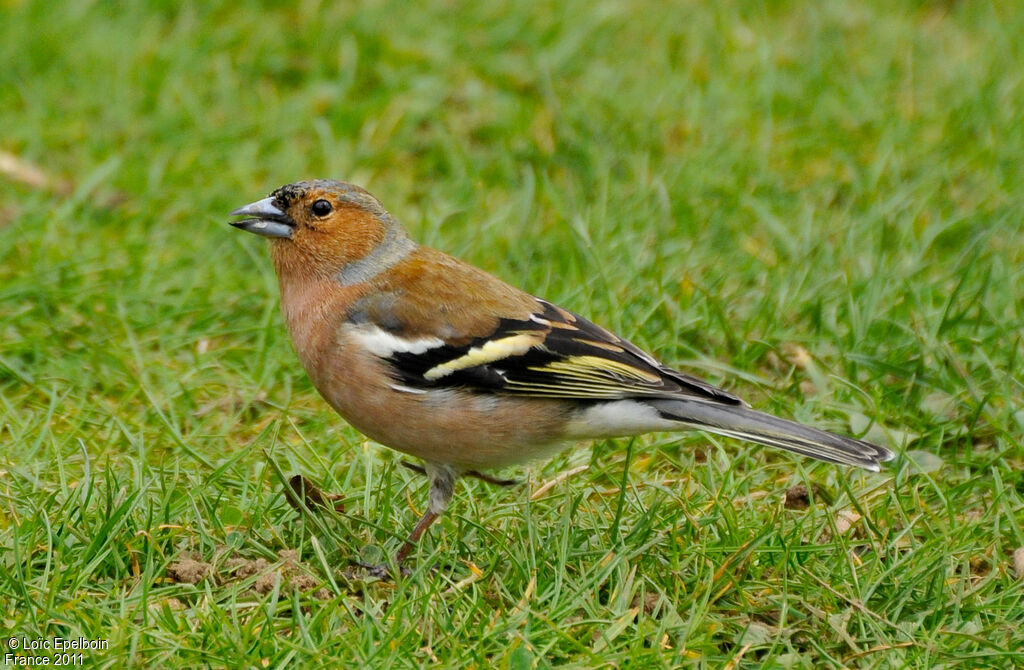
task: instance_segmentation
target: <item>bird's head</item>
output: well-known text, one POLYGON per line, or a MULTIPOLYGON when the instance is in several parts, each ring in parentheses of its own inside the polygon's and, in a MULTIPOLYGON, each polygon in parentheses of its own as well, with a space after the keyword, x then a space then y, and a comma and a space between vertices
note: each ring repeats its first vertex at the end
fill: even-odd
POLYGON ((296 272, 333 275, 346 284, 345 277, 356 279, 370 271, 375 263, 378 255, 392 256, 397 252, 408 252, 414 245, 400 225, 370 193, 355 185, 331 180, 310 180, 282 186, 265 198, 232 211, 230 215, 245 217, 230 223, 235 227, 266 237, 271 242, 272 256, 278 273, 283 275, 296 272))

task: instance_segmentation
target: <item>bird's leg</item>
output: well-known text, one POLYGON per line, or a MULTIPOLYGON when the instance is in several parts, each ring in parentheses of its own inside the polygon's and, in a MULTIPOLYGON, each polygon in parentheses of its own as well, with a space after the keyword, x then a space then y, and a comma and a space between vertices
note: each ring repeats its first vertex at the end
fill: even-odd
POLYGON ((396 554, 395 559, 396 564, 400 565, 409 555, 422 535, 432 522, 437 519, 439 515, 432 510, 428 509, 420 518, 413 530, 396 554))
MULTIPOLYGON (((428 508, 417 522, 409 536, 399 549, 395 556, 395 563, 401 570, 401 565, 409 556, 427 529, 447 508, 453 495, 455 482, 460 475, 452 466, 428 462, 423 466, 401 460, 403 466, 427 476, 430 484, 429 501, 428 508)), ((474 470, 463 473, 491 484, 502 486, 516 485, 518 481, 498 479, 474 470)), ((363 565, 375 576, 386 578, 390 575, 384 566, 363 565)))
MULTIPOLYGON (((473 470, 462 472, 462 476, 472 477, 490 484, 504 487, 517 485, 522 482, 512 479, 501 479, 473 470)), ((415 472, 426 475, 427 471, 424 467, 407 461, 401 461, 402 465, 415 472)))
POLYGON ((454 492, 454 483, 458 477, 457 473, 451 466, 427 462, 424 469, 430 483, 430 488, 428 509, 422 516, 405 542, 396 554, 395 563, 399 566, 411 552, 425 531, 447 508, 454 492))

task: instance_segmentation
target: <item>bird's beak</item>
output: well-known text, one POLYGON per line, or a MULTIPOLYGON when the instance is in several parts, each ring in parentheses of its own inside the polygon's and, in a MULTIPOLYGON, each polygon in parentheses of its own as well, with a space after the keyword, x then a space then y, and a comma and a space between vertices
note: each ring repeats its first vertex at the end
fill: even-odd
POLYGON ((274 198, 268 197, 266 198, 239 208, 231 212, 230 216, 243 216, 248 218, 230 222, 233 226, 252 233, 273 238, 291 238, 296 225, 292 219, 273 204, 274 198))

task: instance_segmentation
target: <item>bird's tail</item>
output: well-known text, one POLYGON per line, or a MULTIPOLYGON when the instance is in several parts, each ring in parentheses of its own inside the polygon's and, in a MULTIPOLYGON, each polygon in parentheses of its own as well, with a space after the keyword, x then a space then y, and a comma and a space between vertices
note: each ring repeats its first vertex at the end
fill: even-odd
POLYGON ((867 442, 826 432, 737 405, 727 405, 698 400, 668 399, 647 401, 663 418, 680 422, 701 430, 787 450, 823 461, 860 467, 878 472, 880 463, 894 459, 894 454, 890 450, 867 442))

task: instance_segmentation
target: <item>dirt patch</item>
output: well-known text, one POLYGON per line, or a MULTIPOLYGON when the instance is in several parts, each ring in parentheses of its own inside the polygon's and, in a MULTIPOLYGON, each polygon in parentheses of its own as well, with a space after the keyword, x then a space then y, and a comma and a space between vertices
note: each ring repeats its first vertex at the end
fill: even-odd
POLYGON ((810 490, 805 484, 800 484, 792 487, 786 491, 784 506, 787 509, 802 510, 807 509, 811 506, 812 500, 823 501, 823 490, 816 484, 812 484, 810 490))
POLYGON ((179 561, 168 566, 167 571, 167 576, 176 582, 192 584, 197 584, 212 573, 213 567, 210 563, 203 562, 196 557, 184 557, 179 561))
POLYGON ((264 558, 251 559, 235 555, 227 557, 215 555, 208 563, 198 553, 186 556, 168 566, 166 574, 172 582, 195 584, 209 578, 219 585, 227 585, 252 580, 250 590, 261 595, 271 592, 280 585, 283 589, 297 589, 303 592, 311 592, 316 599, 330 599, 331 592, 322 586, 323 582, 315 577, 312 569, 300 559, 297 550, 280 550, 278 554, 278 560, 271 562, 264 558))

